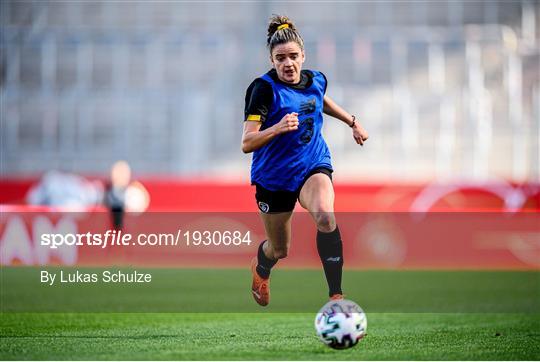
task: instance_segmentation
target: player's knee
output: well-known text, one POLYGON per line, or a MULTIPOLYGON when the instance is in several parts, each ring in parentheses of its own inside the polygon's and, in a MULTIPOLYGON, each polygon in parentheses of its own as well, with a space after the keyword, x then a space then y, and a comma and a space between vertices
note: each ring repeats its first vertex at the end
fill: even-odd
POLYGON ((321 232, 331 232, 335 229, 336 225, 334 214, 330 212, 320 212, 315 215, 315 216, 317 227, 321 232))

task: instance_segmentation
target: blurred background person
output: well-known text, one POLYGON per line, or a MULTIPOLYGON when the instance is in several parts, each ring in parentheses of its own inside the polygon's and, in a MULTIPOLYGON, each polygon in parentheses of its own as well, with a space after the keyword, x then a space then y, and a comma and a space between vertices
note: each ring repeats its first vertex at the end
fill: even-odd
POLYGON ((29 191, 26 198, 28 204, 32 205, 58 207, 63 207, 77 209, 83 209, 100 205, 103 192, 103 187, 100 182, 90 181, 80 176, 65 172, 52 170, 46 173, 43 176, 29 191))
POLYGON ((114 229, 122 229, 124 222, 124 215, 126 211, 131 212, 143 212, 148 206, 150 199, 148 192, 140 182, 131 180, 131 169, 128 163, 122 160, 114 163, 110 171, 110 179, 106 186, 105 197, 105 204, 111 212, 114 229))

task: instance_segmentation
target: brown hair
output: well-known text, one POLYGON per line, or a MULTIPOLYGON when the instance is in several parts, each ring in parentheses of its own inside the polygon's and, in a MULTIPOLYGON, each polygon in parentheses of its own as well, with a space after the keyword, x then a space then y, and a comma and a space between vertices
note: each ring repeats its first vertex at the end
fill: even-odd
POLYGON ((277 45, 282 44, 289 42, 296 42, 303 51, 304 49, 304 45, 303 40, 293 22, 286 16, 278 15, 274 14, 271 18, 268 26, 267 37, 267 46, 270 51, 277 45))

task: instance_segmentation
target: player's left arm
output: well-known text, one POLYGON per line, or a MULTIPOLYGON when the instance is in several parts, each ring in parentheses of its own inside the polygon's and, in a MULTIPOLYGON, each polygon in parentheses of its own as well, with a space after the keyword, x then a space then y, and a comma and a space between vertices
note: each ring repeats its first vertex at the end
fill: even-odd
POLYGON ((363 145, 368 138, 369 137, 368 133, 362 126, 358 120, 353 118, 353 116, 347 112, 341 107, 337 104, 329 97, 325 95, 323 101, 323 112, 328 115, 338 119, 345 123, 350 127, 353 123, 354 119, 354 126, 352 127, 353 137, 358 144, 363 145))

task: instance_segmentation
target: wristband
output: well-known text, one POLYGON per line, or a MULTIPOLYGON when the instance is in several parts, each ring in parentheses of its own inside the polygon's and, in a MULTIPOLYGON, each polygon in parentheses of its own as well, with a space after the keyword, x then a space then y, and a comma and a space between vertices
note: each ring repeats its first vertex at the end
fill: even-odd
POLYGON ((352 123, 348 126, 352 128, 355 126, 356 118, 353 114, 352 117, 353 120, 352 123))

